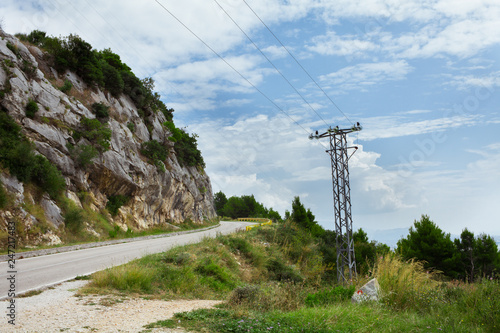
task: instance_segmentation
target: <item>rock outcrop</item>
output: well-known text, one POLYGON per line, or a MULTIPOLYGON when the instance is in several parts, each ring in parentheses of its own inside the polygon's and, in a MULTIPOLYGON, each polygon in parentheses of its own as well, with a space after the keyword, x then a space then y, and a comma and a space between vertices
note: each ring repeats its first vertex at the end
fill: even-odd
MULTIPOLYGON (((115 98, 110 93, 86 85, 78 76, 71 72, 59 73, 48 65, 45 52, 34 46, 27 46, 14 37, 0 31, 0 105, 22 128, 24 135, 32 141, 38 153, 43 155, 61 171, 66 181, 66 197, 75 202, 76 206, 82 207, 82 193, 91 198, 92 209, 98 212, 104 210, 110 196, 121 195, 128 197, 128 202, 118 210, 118 215, 108 218, 125 229, 129 227, 143 229, 165 223, 181 223, 188 219, 198 222, 215 217, 210 180, 201 167, 183 167, 177 160, 173 146, 167 139, 170 134, 167 128, 162 125, 166 120, 164 115, 160 112, 150 114, 145 121, 130 98, 124 95, 115 98), (69 145, 76 145, 73 130, 79 126, 82 118, 97 118, 91 110, 92 103, 101 103, 109 107, 108 125, 112 133, 109 150, 102 152, 85 168, 80 166, 70 152, 69 145), (140 153, 141 143, 154 139, 170 146, 164 172, 150 162, 140 153), (26 116, 26 106, 30 101, 36 102, 38 110, 32 119, 26 116), (59 89, 67 79, 73 84, 68 95, 59 89), (13 44, 16 52, 11 49, 13 44)), ((3 230, 7 219, 15 217, 20 221, 24 221, 26 229, 38 219, 21 208, 30 199, 25 190, 25 185, 9 175, 8 170, 0 168, 0 174, 3 185, 14 201, 9 210, 0 212, 0 222, 3 230)), ((38 204, 43 208, 46 218, 56 229, 64 226, 62 207, 45 194, 38 204)), ((55 242, 52 234, 44 238, 55 242)))

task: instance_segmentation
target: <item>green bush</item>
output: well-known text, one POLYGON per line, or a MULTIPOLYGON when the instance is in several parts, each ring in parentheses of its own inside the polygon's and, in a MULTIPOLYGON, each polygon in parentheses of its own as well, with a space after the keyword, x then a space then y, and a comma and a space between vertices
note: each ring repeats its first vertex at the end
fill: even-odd
POLYGON ((32 180, 53 198, 56 198, 62 193, 66 186, 65 180, 60 171, 50 162, 44 156, 40 155, 36 155, 34 169, 32 175, 32 180))
POLYGON ((4 152, 4 159, 3 164, 8 168, 12 175, 16 176, 19 181, 27 183, 31 181, 32 176, 34 168, 36 163, 32 145, 28 142, 23 140, 23 141, 16 142, 14 146, 10 149, 4 152))
POLYGON ((127 127, 133 134, 135 131, 135 124, 131 122, 129 122, 127 123, 127 127))
POLYGON ((93 163, 93 159, 99 155, 99 153, 97 149, 91 145, 80 145, 76 146, 68 145, 68 148, 73 159, 79 166, 85 169, 93 163))
POLYGON ((28 79, 32 79, 35 77, 36 71, 36 67, 30 62, 26 60, 23 60, 22 68, 21 68, 26 75, 28 79))
POLYGON ((170 141, 174 142, 174 149, 176 153, 177 159, 181 165, 188 166, 198 166, 205 167, 205 163, 202 156, 200 151, 197 146, 197 134, 190 135, 183 129, 176 128, 173 122, 169 121, 165 121, 164 126, 171 132, 172 136, 168 137, 170 141))
POLYGON ((30 34, 26 35, 19 35, 18 37, 20 40, 27 41, 36 46, 41 46, 47 37, 45 32, 38 30, 33 30, 30 34))
POLYGON ((123 92, 124 86, 124 82, 120 73, 118 69, 109 64, 106 60, 101 60, 100 63, 104 77, 104 86, 113 96, 117 97, 123 92))
POLYGON ((21 55, 19 50, 17 46, 13 44, 9 41, 8 41, 6 45, 8 49, 12 51, 15 54, 17 58, 21 58, 21 55))
POLYGON ((99 118, 105 118, 109 117, 109 107, 102 103, 93 103, 91 107, 94 114, 99 118))
POLYGON ((6 191, 4 187, 2 182, 0 180, 0 209, 2 209, 6 207, 8 200, 7 192, 6 191))
POLYGON ((39 110, 38 105, 36 102, 30 99, 26 106, 25 111, 27 117, 33 119, 36 113, 39 110))
POLYGON ((229 297, 228 303, 232 305, 239 305, 243 303, 253 303, 257 300, 259 295, 261 292, 259 286, 253 285, 246 285, 248 286, 243 286, 235 288, 231 293, 229 297))
POLYGON ((300 272, 293 268, 284 264, 282 259, 274 258, 270 258, 266 264, 266 267, 269 273, 269 278, 272 280, 287 282, 291 282, 300 283, 304 281, 304 279, 301 275, 300 272))
POLYGON ((98 119, 91 119, 84 117, 81 119, 82 131, 75 132, 75 139, 77 140, 81 137, 83 137, 90 141, 94 147, 98 149, 101 152, 106 151, 110 149, 110 141, 112 133, 110 128, 106 124, 102 124, 98 119))
POLYGON ((333 304, 340 301, 345 301, 351 298, 355 291, 355 285, 347 288, 342 286, 337 286, 334 288, 321 291, 312 294, 308 294, 305 300, 305 304, 310 307, 315 306, 321 306, 333 304))
POLYGON ((185 265, 193 261, 194 258, 193 257, 190 253, 186 252, 181 252, 177 254, 176 254, 174 258, 172 258, 172 262, 176 264, 177 265, 185 265))
POLYGON ((116 216, 118 213, 118 209, 127 203, 130 199, 130 197, 123 195, 113 195, 109 197, 108 196, 108 201, 106 205, 106 207, 112 216, 116 216))
POLYGON ((5 112, 0 111, 0 162, 4 167, 8 168, 11 174, 15 176, 19 181, 27 183, 33 182, 46 192, 54 199, 64 190, 66 184, 64 178, 58 169, 43 156, 35 154, 32 144, 22 135, 20 126, 5 112))
POLYGON ((108 232, 110 238, 116 238, 121 229, 120 228, 118 225, 115 225, 113 229, 108 232))
POLYGON ((229 238, 225 238, 224 240, 224 244, 228 245, 231 249, 231 250, 240 252, 242 254, 247 256, 250 255, 252 246, 250 244, 246 239, 237 237, 231 237, 229 238))
POLYGON ((59 88, 60 90, 61 91, 66 94, 72 89, 73 85, 71 81, 67 79, 65 79, 63 86, 59 88))
POLYGON ((195 271, 202 275, 201 282, 209 285, 213 289, 217 291, 231 290, 236 286, 234 277, 223 267, 214 262, 211 258, 207 258, 195 268, 195 271))
POLYGON ((141 148, 140 152, 146 157, 148 158, 151 163, 157 166, 160 170, 165 171, 164 168, 163 163, 168 156, 168 149, 162 144, 155 140, 150 140, 152 141, 145 142, 141 144, 141 148))
POLYGON ((107 289, 112 288, 123 291, 141 292, 150 293, 153 289, 153 282, 156 272, 155 268, 140 266, 137 262, 133 262, 126 265, 117 266, 101 271, 97 272, 92 275, 92 284, 93 286, 107 289))
POLYGON ((78 207, 75 205, 71 205, 63 216, 66 228, 74 234, 80 232, 84 224, 85 218, 83 214, 83 210, 78 207))

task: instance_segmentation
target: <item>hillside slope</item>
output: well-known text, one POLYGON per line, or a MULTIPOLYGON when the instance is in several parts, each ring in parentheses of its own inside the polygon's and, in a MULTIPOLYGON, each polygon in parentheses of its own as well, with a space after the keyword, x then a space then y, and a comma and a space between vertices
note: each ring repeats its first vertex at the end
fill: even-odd
MULTIPOLYGON (((128 95, 122 94, 114 95, 102 88, 85 84, 83 79, 71 71, 59 72, 51 66, 50 55, 36 47, 0 31, 0 103, 4 119, 3 131, 16 127, 8 122, 12 120, 21 127, 21 135, 33 143, 34 153, 43 155, 60 171, 66 184, 62 196, 50 195, 29 181, 20 182, 21 177, 4 163, 0 163, 0 179, 7 194, 8 202, 0 213, 0 228, 5 232, 9 221, 16 221, 23 237, 19 241, 27 244, 58 243, 60 234, 66 232, 68 213, 82 210, 95 212, 97 217, 124 229, 143 229, 168 223, 181 223, 188 220, 198 223, 215 216, 210 179, 204 172, 203 165, 190 166, 180 161, 174 148, 175 142, 172 138, 178 130, 171 125, 169 130, 166 115, 161 112, 150 112, 145 115, 128 95), (153 160, 145 156, 151 142, 166 148, 166 157, 153 160), (114 204, 114 215, 108 214, 109 203, 114 204), (103 119, 100 113, 103 109, 106 113, 103 119)), ((88 218, 83 223, 84 232, 98 237, 103 232, 94 225, 95 221, 88 218)), ((0 159, 6 161, 6 152, 0 159)), ((3 140, 4 149, 7 141, 3 140)))

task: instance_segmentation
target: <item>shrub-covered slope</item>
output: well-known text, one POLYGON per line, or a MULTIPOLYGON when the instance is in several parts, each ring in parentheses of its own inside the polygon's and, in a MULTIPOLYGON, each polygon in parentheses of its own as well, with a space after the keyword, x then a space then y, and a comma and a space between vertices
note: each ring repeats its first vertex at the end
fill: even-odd
POLYGON ((50 37, 39 31, 15 37, 0 31, 0 226, 3 240, 8 220, 17 222, 19 245, 50 243, 58 243, 70 234, 79 234, 79 239, 99 238, 117 226, 125 231, 182 223, 187 220, 198 223, 215 216, 210 180, 204 172, 204 162, 196 143, 196 135, 190 135, 173 124, 173 110, 166 107, 154 90, 154 81, 149 78, 141 80, 132 73, 129 67, 121 62, 120 57, 109 50, 98 51, 74 34, 64 38, 50 37))

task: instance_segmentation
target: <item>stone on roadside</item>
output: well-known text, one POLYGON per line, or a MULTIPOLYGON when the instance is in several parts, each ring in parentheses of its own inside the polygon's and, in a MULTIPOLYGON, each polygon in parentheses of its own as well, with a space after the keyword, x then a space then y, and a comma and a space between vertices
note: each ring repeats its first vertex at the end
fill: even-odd
POLYGON ((366 301, 377 301, 379 298, 379 293, 380 287, 378 283, 376 278, 374 278, 366 283, 366 284, 354 292, 353 296, 352 297, 352 302, 355 303, 360 303, 366 301))

